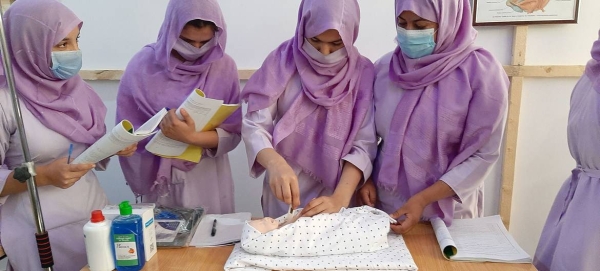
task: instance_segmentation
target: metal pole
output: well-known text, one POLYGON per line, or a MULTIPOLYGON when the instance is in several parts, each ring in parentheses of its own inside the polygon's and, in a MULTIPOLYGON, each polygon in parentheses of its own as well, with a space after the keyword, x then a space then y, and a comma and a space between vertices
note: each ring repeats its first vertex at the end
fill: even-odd
POLYGON ((40 256, 41 266, 47 270, 52 271, 53 261, 52 253, 50 247, 50 242, 45 227, 35 179, 35 171, 34 164, 31 158, 21 113, 19 100, 16 91, 10 55, 7 44, 4 25, 4 11, 0 8, 0 39, 3 65, 8 86, 11 93, 11 97, 21 143, 23 155, 25 162, 23 165, 27 170, 31 176, 27 180, 27 187, 31 203, 32 210, 37 232, 36 239, 40 256))

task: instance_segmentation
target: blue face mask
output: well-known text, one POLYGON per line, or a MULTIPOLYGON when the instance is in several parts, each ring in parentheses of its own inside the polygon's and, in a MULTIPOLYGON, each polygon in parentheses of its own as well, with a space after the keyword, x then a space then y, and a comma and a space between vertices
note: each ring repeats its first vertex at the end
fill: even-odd
POLYGON ((80 49, 75 51, 55 51, 51 53, 52 65, 51 70, 56 78, 65 80, 70 78, 76 75, 80 70, 82 66, 82 53, 80 49))
POLYGON ((432 54, 436 45, 434 39, 434 35, 435 31, 433 28, 421 30, 407 30, 401 27, 397 27, 397 40, 403 54, 412 59, 420 58, 432 54))

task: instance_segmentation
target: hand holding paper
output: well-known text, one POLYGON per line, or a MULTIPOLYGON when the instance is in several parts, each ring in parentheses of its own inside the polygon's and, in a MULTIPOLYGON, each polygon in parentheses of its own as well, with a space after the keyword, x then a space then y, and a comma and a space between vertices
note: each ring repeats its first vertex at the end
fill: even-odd
POLYGON ((124 157, 129 157, 133 155, 137 149, 137 142, 133 144, 120 151, 116 153, 116 155, 124 157))
POLYGON ((189 144, 193 143, 191 138, 196 132, 195 126, 195 122, 184 108, 177 110, 170 110, 164 118, 160 124, 160 130, 162 134, 171 139, 184 143, 189 144))
POLYGON ((202 147, 189 144, 190 140, 189 136, 193 122, 194 132, 211 131, 215 129, 233 113, 239 108, 240 104, 223 104, 223 100, 218 100, 206 98, 204 93, 200 89, 195 89, 175 112, 178 118, 176 121, 170 112, 169 119, 165 118, 165 123, 161 125, 162 130, 146 145, 146 150, 159 156, 167 158, 175 158, 192 162, 199 162, 202 154, 202 147), (178 130, 184 130, 188 131, 188 135, 178 135, 178 130), (191 118, 191 120, 185 118, 182 114, 183 109, 191 118), (188 128, 182 127, 184 125, 188 128))

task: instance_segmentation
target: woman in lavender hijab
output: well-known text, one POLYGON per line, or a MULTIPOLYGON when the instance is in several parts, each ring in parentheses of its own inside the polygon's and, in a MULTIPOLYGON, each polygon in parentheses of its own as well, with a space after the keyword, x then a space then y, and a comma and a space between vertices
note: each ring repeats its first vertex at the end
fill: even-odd
MULTIPOLYGON (((216 0, 171 0, 168 5, 164 21, 156 42, 148 45, 135 55, 128 65, 120 85, 117 100, 117 121, 128 118, 137 128, 164 107, 177 108, 195 88, 205 91, 206 97, 221 100, 230 104, 239 104, 239 82, 236 65, 230 56, 224 53, 227 39, 226 25, 220 8, 216 0)), ((176 117, 175 110, 171 110, 163 120, 160 127, 163 133, 168 137, 178 141, 202 147, 204 151, 201 159, 198 164, 175 159, 160 158, 146 151, 144 147, 147 141, 141 142, 136 153, 130 157, 120 159, 125 177, 132 190, 137 196, 142 195, 143 202, 152 202, 171 207, 204 207, 207 213, 230 213, 234 211, 234 195, 230 164, 227 153, 234 149, 240 141, 241 119, 241 110, 237 111, 215 130, 203 132, 196 132, 194 123, 185 110, 182 110, 183 120, 176 117)))
POLYGON ((600 259, 597 247, 600 242, 600 213, 598 209, 600 205, 600 39, 594 43, 592 50, 592 58, 586 66, 585 72, 573 90, 567 132, 570 152, 577 164, 571 175, 564 183, 560 190, 550 211, 539 242, 534 259, 534 264, 539 271, 551 271, 568 270, 589 271, 598 270, 600 266, 600 259))
POLYGON ((320 213, 332 213, 350 205, 356 187, 370 176, 376 148, 372 109, 373 64, 360 54, 354 44, 358 34, 360 15, 358 3, 354 0, 305 0, 300 4, 296 33, 293 38, 283 43, 267 57, 262 66, 250 79, 242 92, 243 99, 248 102, 248 112, 244 119, 242 130, 252 176, 257 177, 267 169, 263 187, 262 205, 265 216, 276 217, 281 216, 291 207, 305 206, 302 215, 311 216, 320 213))
MULTIPOLYGON (((105 168, 107 160, 97 164, 69 164, 66 158, 70 143, 74 145, 73 156, 77 156, 106 132, 104 121, 106 109, 98 95, 77 74, 81 66, 81 52, 78 47, 78 38, 82 22, 67 8, 55 0, 18 0, 8 9, 5 17, 7 40, 14 70, 15 84, 20 102, 31 155, 36 165, 38 191, 46 228, 49 233, 56 270, 78 270, 86 264, 83 229, 92 210, 103 208, 107 203, 107 199, 91 168, 105 168)), ((26 185, 14 179, 12 170, 24 162, 15 118, 9 92, 3 77, 0 90, 0 200, 2 204, 1 221, 1 239, 9 261, 9 270, 29 271, 41 270, 34 233, 36 229, 26 185)), ((133 146, 119 153, 123 155, 132 154, 135 149, 133 146)))
POLYGON ((402 221, 391 227, 396 233, 404 233, 411 229, 419 220, 440 217, 449 225, 453 218, 467 218, 481 216, 483 211, 483 178, 493 164, 498 159, 507 107, 508 79, 502 67, 489 52, 473 45, 477 32, 471 25, 472 18, 468 0, 396 0, 395 8, 398 48, 377 61, 374 89, 376 130, 382 140, 375 163, 373 182, 368 182, 359 190, 360 197, 364 203, 371 205, 378 199, 378 207, 402 221))

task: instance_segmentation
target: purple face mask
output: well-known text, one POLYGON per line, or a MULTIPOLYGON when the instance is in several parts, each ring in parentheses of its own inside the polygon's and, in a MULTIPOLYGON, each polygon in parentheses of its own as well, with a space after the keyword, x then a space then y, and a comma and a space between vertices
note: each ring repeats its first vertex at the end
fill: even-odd
POLYGON ((188 61, 194 61, 198 59, 207 53, 210 49, 214 47, 216 43, 215 44, 216 39, 214 38, 209 41, 205 44, 202 47, 198 48, 179 38, 178 38, 173 48, 175 50, 185 59, 188 61))
POLYGON ((323 54, 319 51, 312 45, 310 43, 306 38, 302 47, 303 51, 309 55, 312 59, 322 64, 336 64, 346 59, 348 55, 346 48, 344 47, 334 52, 327 55, 323 54))

